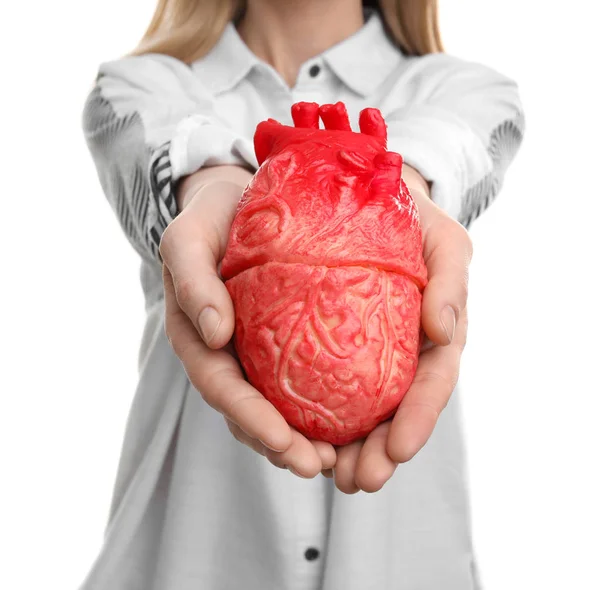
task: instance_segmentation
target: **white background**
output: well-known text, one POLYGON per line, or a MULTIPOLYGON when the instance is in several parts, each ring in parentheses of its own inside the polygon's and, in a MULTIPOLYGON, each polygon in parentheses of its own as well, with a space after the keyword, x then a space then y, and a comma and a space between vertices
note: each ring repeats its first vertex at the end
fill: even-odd
MULTIPOLYGON (((526 139, 498 201, 472 228, 475 251, 471 282, 471 327, 463 374, 476 548, 487 590, 600 589, 599 503, 600 328, 598 274, 600 194, 598 179, 598 63, 596 1, 441 0, 443 35, 449 52, 491 65, 519 81, 528 119, 526 139)), ((89 568, 101 542, 124 427, 136 379, 136 355, 144 318, 137 262, 101 192, 80 129, 80 112, 99 63, 127 52, 141 35, 153 11, 153 0, 31 1, 4 4, 0 21, 2 177, 1 370, 0 588, 7 589, 75 589, 89 568)))

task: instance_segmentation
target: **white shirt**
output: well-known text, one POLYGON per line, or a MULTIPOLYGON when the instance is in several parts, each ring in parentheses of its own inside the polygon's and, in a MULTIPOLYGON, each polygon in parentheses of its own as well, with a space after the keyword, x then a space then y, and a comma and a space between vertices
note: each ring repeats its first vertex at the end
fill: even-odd
POLYGON ((468 590, 479 587, 470 537, 468 498, 464 478, 464 456, 456 392, 428 444, 410 463, 400 466, 383 490, 375 494, 343 495, 322 475, 306 481, 276 467, 233 439, 223 420, 192 387, 164 335, 164 308, 158 248, 161 232, 177 213, 174 195, 177 179, 209 164, 241 163, 257 167, 251 141, 256 125, 267 117, 291 124, 290 106, 296 101, 345 102, 355 129, 359 111, 368 106, 380 108, 388 122, 389 146, 432 182, 432 197, 452 215, 466 224, 484 209, 498 191, 504 173, 520 141, 524 123, 515 84, 493 70, 441 54, 407 58, 386 38, 379 16, 373 12, 360 32, 301 66, 296 86, 290 89, 276 71, 253 55, 230 24, 213 50, 190 67, 168 56, 150 55, 103 64, 84 111, 84 130, 105 192, 130 241, 142 257, 142 279, 148 316, 140 353, 140 380, 129 418, 105 543, 81 590, 468 590))

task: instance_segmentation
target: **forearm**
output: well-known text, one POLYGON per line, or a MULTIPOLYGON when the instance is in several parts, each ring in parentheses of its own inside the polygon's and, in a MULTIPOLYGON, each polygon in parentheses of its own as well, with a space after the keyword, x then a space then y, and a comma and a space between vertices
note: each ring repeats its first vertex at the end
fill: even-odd
POLYGON ((201 170, 207 182, 220 179, 224 183, 223 188, 232 199, 238 198, 251 173, 237 170, 237 166, 254 169, 256 165, 251 139, 235 132, 220 120, 213 111, 211 94, 185 64, 168 56, 157 55, 126 58, 101 65, 94 88, 87 97, 82 118, 83 130, 105 194, 117 216, 127 238, 139 254, 149 262, 160 262, 159 246, 163 232, 181 210, 178 186, 183 184, 180 180, 190 175, 189 184, 195 194, 195 171, 201 170), (226 165, 229 170, 224 176, 214 176, 218 165, 226 165))
POLYGON ((431 184, 431 200, 466 227, 487 208, 502 186, 504 175, 522 140, 524 129, 524 118, 517 85, 513 81, 492 69, 443 54, 437 54, 417 59, 397 83, 402 85, 403 100, 383 108, 388 126, 388 149, 400 153, 406 165, 414 167, 431 184))
POLYGON ((177 200, 178 210, 182 211, 198 193, 208 185, 221 184, 228 192, 233 191, 241 195, 253 175, 248 169, 239 166, 231 165, 222 165, 203 168, 181 180, 178 185, 177 190, 177 200))

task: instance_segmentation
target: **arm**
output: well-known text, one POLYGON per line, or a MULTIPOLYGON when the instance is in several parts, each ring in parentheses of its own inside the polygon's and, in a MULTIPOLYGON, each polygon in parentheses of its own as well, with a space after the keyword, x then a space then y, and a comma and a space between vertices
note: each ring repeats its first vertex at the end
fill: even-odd
POLYGON ((426 57, 410 58, 408 67, 398 81, 405 90, 404 106, 388 104, 389 149, 401 153, 406 163, 417 170, 431 185, 431 198, 452 217, 467 226, 488 207, 501 188, 506 170, 513 159, 521 143, 524 130, 524 117, 516 83, 491 69, 480 65, 462 61, 444 54, 434 54, 426 57))
POLYGON ((222 189, 222 190, 235 193, 239 198, 252 177, 252 173, 246 169, 239 166, 221 165, 202 169, 182 179, 176 191, 176 195, 178 210, 181 211, 189 204, 191 200, 203 190, 212 185, 222 189))
POLYGON ((171 58, 153 55, 127 59, 102 66, 98 80, 86 103, 83 122, 85 134, 105 193, 112 205, 130 242, 145 260, 162 264, 165 299, 165 331, 192 384, 210 406, 223 414, 232 433, 238 440, 264 455, 273 463, 310 477, 333 465, 335 453, 331 445, 309 441, 291 429, 273 406, 245 380, 236 359, 225 346, 233 334, 234 314, 232 302, 218 272, 239 198, 252 173, 244 168, 257 168, 252 141, 236 135, 212 112, 212 98, 206 94, 197 79, 185 65, 171 58))
POLYGON ((337 488, 352 494, 360 489, 370 492, 379 490, 393 474, 398 464, 410 460, 426 443, 451 395, 458 380, 461 356, 466 342, 468 274, 472 248, 467 232, 454 219, 466 226, 487 207, 500 188, 506 169, 516 153, 523 134, 523 116, 515 84, 492 70, 458 61, 443 55, 415 58, 398 82, 403 90, 393 94, 396 103, 387 107, 388 148, 403 155, 403 177, 418 207, 423 233, 423 251, 429 278, 422 300, 422 325, 429 342, 422 349, 416 374, 393 419, 379 425, 366 439, 337 449, 335 473, 324 472, 335 477, 337 488))
POLYGON ((407 164, 404 164, 402 168, 402 178, 411 193, 416 192, 420 192, 429 197, 431 197, 430 192, 430 185, 418 171, 407 164))
POLYGON ((180 211, 176 198, 177 187, 181 178, 205 167, 222 164, 249 167, 256 166, 251 140, 236 135, 213 112, 211 98, 191 70, 181 62, 170 57, 153 55, 124 59, 102 65, 95 85, 87 99, 83 114, 83 127, 86 140, 94 161, 102 187, 129 241, 144 259, 158 261, 161 236, 168 225, 180 211))

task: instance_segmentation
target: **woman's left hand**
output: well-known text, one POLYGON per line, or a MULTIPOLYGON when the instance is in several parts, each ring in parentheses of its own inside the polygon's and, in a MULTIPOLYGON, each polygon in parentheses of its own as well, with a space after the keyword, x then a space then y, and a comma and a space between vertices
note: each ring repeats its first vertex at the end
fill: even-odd
POLYGON ((413 382, 401 402, 393 418, 377 426, 365 439, 337 448, 337 458, 334 469, 322 472, 325 476, 334 477, 336 486, 343 492, 350 494, 360 491, 377 492, 392 476, 398 464, 409 461, 424 445, 431 435, 441 412, 445 407, 457 383, 461 356, 466 342, 467 322, 467 295, 468 269, 472 255, 472 246, 467 231, 430 200, 428 186, 415 170, 405 166, 403 176, 418 207, 423 235, 423 253, 428 272, 429 281, 423 293, 422 308, 422 326, 429 341, 422 349, 417 370, 413 382))

